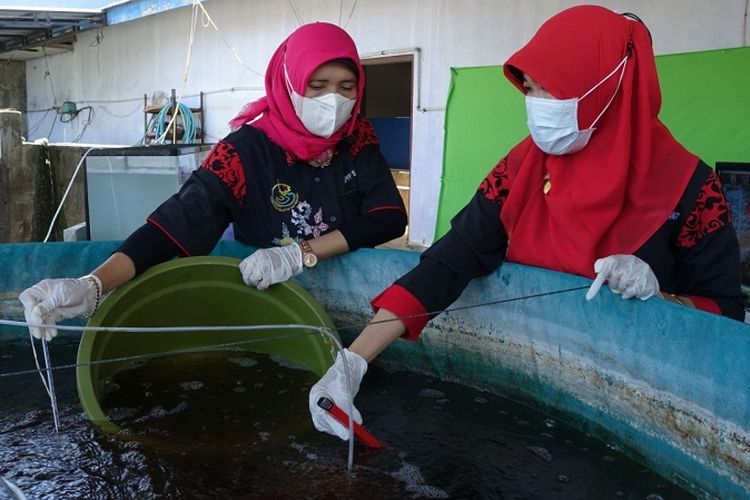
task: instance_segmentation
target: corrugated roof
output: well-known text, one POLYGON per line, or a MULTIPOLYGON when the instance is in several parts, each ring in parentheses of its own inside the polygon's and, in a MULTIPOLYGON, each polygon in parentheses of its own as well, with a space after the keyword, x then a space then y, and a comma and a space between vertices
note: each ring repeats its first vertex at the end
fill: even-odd
POLYGON ((0 0, 0 59, 9 59, 22 60, 71 50, 76 33, 86 30, 130 21, 151 15, 191 5, 194 0, 26 0, 29 5, 23 6, 12 5, 6 0, 0 0), (59 7, 58 5, 75 5, 76 7, 59 7))
POLYGON ((105 22, 105 13, 100 9, 35 8, 31 7, 0 7, 0 59, 12 59, 21 60, 71 50, 75 36, 78 32, 103 26, 105 22))

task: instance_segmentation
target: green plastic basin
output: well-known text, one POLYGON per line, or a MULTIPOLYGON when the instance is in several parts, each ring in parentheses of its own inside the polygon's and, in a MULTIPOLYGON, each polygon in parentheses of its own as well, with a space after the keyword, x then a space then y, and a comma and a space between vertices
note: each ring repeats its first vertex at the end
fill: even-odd
MULTIPOLYGON (((333 323, 321 305, 303 288, 291 281, 275 285, 262 292, 243 283, 238 267, 239 259, 209 256, 182 258, 155 266, 109 295, 89 321, 87 327, 125 327, 226 326, 296 324, 327 328, 335 334, 333 323)), ((335 358, 335 346, 329 338, 319 333, 300 335, 313 329, 272 329, 233 331, 210 331, 167 333, 98 332, 87 329, 83 332, 78 352, 77 384, 80 401, 90 420, 105 431, 116 432, 120 428, 108 418, 99 403, 107 388, 107 384, 116 373, 142 364, 145 356, 216 346, 213 350, 225 348, 216 344, 233 344, 225 350, 239 350, 280 355, 322 376, 335 358)))

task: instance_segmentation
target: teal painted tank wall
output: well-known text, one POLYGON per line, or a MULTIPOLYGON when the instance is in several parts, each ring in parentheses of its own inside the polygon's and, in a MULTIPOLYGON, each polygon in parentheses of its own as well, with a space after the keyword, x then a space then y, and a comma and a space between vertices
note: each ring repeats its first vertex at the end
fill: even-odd
MULTIPOLYGON (((591 303, 584 300, 588 279, 519 265, 505 264, 490 276, 473 281, 449 312, 433 320, 417 343, 399 341, 383 353, 383 359, 413 369, 499 392, 542 407, 594 433, 616 437, 626 451, 701 498, 748 498, 750 491, 750 326, 657 299, 624 301, 605 288, 591 303)), ((296 280, 327 308, 345 342, 356 335, 371 314, 369 300, 418 261, 419 254, 404 251, 365 249, 321 262, 314 270, 304 272, 296 280)), ((0 319, 21 319, 22 312, 16 296, 24 288, 47 276, 81 276, 107 257, 118 246, 116 242, 0 245, 0 319)), ((235 242, 223 241, 216 247, 215 254, 244 258, 251 250, 235 242)), ((27 336, 21 328, 5 327, 0 330, 3 341, 23 340, 27 336)))

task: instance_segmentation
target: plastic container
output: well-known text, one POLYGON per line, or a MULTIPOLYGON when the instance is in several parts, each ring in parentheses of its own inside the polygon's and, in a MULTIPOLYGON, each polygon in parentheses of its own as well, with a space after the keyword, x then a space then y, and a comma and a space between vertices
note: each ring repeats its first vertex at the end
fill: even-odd
MULTIPOLYGON (((225 257, 189 257, 175 260, 155 266, 109 295, 88 323, 89 327, 123 327, 223 326, 299 324, 335 329, 326 312, 311 295, 294 282, 278 283, 264 292, 243 284, 238 267, 239 260, 225 257)), ((109 381, 117 372, 142 364, 144 355, 167 353, 227 344, 226 351, 239 350, 280 355, 307 367, 318 376, 322 376, 335 359, 335 345, 329 338, 319 333, 304 336, 305 329, 264 329, 239 331, 211 331, 166 333, 98 332, 87 330, 83 333, 78 353, 77 383, 80 401, 90 420, 105 431, 116 432, 120 428, 107 418, 99 403, 109 381), (103 363, 97 362, 119 358, 132 358, 103 363)))

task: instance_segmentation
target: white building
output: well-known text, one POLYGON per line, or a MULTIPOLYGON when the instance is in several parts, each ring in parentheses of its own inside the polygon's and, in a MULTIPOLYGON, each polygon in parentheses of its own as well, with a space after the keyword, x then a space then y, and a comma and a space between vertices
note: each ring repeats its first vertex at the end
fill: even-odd
MULTIPOLYGON (((303 22, 324 21, 340 24, 353 36, 366 63, 391 62, 393 72, 375 72, 368 91, 403 92, 409 98, 396 114, 411 116, 410 181, 410 244, 430 245, 435 232, 435 216, 441 183, 444 113, 452 67, 499 65, 532 36, 540 24, 554 13, 581 2, 566 0, 275 0, 206 0, 191 7, 191 1, 132 1, 115 4, 107 9, 108 26, 78 33, 71 50, 34 57, 26 61, 28 140, 49 136, 50 141, 72 141, 129 145, 139 143, 144 133, 144 95, 170 94, 172 88, 192 107, 201 91, 204 95, 205 122, 203 126, 206 142, 215 142, 229 132, 227 122, 246 103, 263 95, 263 74, 271 54, 284 38, 303 22), (80 113, 69 123, 60 123, 57 110, 67 100, 80 107, 91 106, 93 114, 80 113)), ((597 2, 618 11, 636 13, 650 26, 657 55, 745 46, 748 39, 747 0, 625 0, 597 2)))

